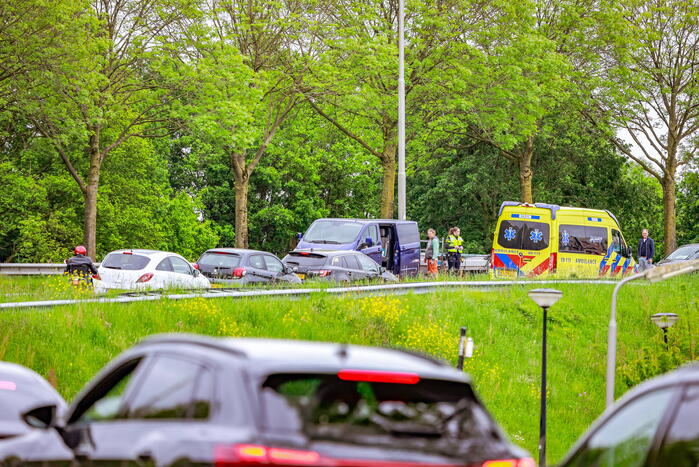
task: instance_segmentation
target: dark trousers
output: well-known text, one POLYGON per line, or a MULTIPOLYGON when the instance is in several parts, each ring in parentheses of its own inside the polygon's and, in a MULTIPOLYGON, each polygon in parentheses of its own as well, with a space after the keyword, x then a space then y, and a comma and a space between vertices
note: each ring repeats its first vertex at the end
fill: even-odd
POLYGON ((461 257, 460 253, 456 252, 450 252, 447 257, 448 265, 448 270, 449 272, 453 271, 458 273, 460 271, 461 263, 461 257))

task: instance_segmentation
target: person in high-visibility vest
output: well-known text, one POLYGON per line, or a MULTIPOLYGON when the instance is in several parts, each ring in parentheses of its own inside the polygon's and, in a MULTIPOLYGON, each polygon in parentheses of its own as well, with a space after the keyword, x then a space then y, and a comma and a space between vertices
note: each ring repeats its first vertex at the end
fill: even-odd
POLYGON ((463 240, 460 234, 460 229, 457 227, 453 227, 449 229, 449 234, 446 240, 446 246, 448 266, 448 270, 450 273, 453 269, 457 273, 459 273, 461 265, 461 254, 463 250, 463 240))

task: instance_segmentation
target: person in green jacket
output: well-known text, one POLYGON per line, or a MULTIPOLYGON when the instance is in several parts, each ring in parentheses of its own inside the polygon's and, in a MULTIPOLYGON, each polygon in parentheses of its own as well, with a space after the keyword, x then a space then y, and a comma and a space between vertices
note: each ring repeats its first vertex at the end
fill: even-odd
POLYGON ((453 227, 449 230, 449 234, 446 240, 446 244, 448 267, 449 272, 453 271, 459 274, 461 266, 461 254, 463 250, 463 240, 460 234, 460 229, 457 227, 453 227))

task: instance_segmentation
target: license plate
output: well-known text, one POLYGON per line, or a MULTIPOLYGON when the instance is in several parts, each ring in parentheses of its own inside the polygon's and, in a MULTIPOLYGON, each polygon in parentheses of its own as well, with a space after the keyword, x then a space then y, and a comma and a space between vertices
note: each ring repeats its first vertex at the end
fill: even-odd
POLYGON ((297 277, 302 280, 305 280, 306 276, 305 274, 300 273, 296 273, 297 277))
POLYGON ((518 273, 516 270, 506 269, 502 270, 502 269, 497 271, 497 276, 500 277, 514 278, 518 277, 518 273))

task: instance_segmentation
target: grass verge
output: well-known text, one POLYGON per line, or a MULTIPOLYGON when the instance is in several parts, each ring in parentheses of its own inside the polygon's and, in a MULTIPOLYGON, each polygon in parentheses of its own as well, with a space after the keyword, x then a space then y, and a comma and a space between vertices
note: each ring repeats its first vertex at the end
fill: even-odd
MULTIPOLYGON (((455 363, 459 326, 466 325, 477 346, 474 357, 465 363, 485 404, 515 441, 535 454, 538 436, 540 355, 541 351, 541 312, 526 295, 528 288, 519 286, 492 290, 457 290, 418 295, 363 297, 331 297, 320 290, 307 299, 199 299, 126 304, 86 304, 42 310, 8 310, 0 313, 0 359, 17 362, 32 368, 48 378, 68 400, 111 358, 149 334, 164 332, 189 332, 220 336, 256 336, 331 341, 384 346, 397 346, 424 351, 455 363)), ((551 461, 559 460, 572 443, 603 410, 606 339, 612 285, 559 284, 565 296, 549 312, 548 454, 551 461)), ((619 298, 619 339, 617 396, 644 379, 697 358, 697 336, 690 329, 699 329, 699 275, 651 285, 641 283, 625 286, 619 298), (665 348, 660 331, 649 320, 650 315, 657 312, 677 312, 682 318, 669 332, 670 346, 665 348)))

